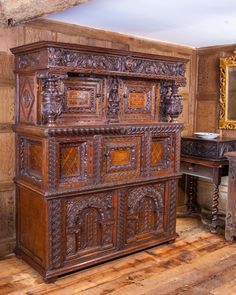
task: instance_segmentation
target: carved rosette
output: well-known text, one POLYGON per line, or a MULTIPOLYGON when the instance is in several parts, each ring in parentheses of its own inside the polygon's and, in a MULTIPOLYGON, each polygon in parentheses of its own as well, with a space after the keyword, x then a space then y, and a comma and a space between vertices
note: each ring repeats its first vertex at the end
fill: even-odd
POLYGON ((62 111, 64 92, 64 84, 63 82, 67 77, 66 73, 65 75, 54 74, 46 72, 42 72, 44 73, 38 73, 37 77, 41 80, 41 89, 42 105, 41 109, 42 115, 42 120, 44 124, 53 125, 54 125, 57 118, 61 113, 62 111))
POLYGON ((176 123, 179 116, 182 113, 183 109, 182 100, 182 96, 178 94, 178 89, 180 86, 184 86, 184 84, 177 83, 170 81, 163 81, 161 84, 161 103, 160 116, 163 121, 168 121, 176 123))
POLYGON ((109 93, 108 99, 107 114, 107 121, 110 123, 115 123, 119 122, 120 101, 119 90, 119 78, 117 77, 110 77, 108 81, 108 85, 109 89, 108 93, 109 93))

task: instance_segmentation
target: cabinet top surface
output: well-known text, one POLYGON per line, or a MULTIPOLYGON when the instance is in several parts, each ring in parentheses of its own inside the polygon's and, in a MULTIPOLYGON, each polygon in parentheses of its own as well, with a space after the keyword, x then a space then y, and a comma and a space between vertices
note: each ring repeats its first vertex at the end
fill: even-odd
POLYGON ((194 135, 190 135, 192 136, 182 136, 182 140, 191 140, 196 141, 211 142, 215 142, 219 143, 226 142, 236 142, 236 138, 220 137, 213 139, 200 138, 194 135))

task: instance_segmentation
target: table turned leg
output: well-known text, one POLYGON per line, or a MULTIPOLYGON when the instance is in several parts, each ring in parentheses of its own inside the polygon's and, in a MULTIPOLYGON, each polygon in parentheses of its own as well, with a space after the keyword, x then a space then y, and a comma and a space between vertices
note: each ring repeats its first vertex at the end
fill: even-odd
POLYGON ((197 211, 196 199, 197 191, 197 178, 196 176, 188 175, 187 180, 187 209, 189 214, 193 213, 197 211))
POLYGON ((218 202, 219 196, 219 185, 214 184, 213 196, 212 201, 212 217, 211 222, 210 229, 212 233, 217 233, 217 229, 218 215, 219 209, 218 211, 219 200, 218 202))
POLYGON ((214 186, 212 200, 212 216, 211 220, 210 229, 212 233, 217 233, 218 219, 218 215, 219 209, 218 211, 219 199, 219 186, 221 182, 222 169, 218 167, 214 169, 213 174, 213 184, 214 186))

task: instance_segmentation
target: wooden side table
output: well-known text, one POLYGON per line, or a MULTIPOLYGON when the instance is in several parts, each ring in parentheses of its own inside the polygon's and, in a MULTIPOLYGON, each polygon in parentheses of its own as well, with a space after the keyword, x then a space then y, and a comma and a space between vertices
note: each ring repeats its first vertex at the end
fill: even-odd
POLYGON ((193 136, 188 137, 182 137, 181 146, 181 172, 186 174, 188 183, 187 198, 187 205, 188 213, 192 213, 197 211, 196 202, 196 183, 197 177, 206 178, 212 180, 214 187, 212 198, 211 219, 208 223, 210 229, 212 233, 217 233, 218 219, 218 212, 219 186, 221 182, 221 177, 228 175, 228 160, 224 155, 226 152, 236 150, 236 139, 223 138, 213 139, 204 139, 193 136))

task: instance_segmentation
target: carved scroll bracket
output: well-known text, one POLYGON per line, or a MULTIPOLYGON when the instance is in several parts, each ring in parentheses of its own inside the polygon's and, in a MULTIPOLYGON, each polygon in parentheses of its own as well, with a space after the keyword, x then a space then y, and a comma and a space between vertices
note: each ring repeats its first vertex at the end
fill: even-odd
POLYGON ((162 81, 161 84, 161 107, 160 114, 163 121, 168 121, 176 123, 179 116, 182 113, 183 109, 182 100, 182 96, 178 94, 178 88, 186 85, 183 82, 182 84, 172 81, 162 81))
POLYGON ((68 76, 65 74, 58 74, 46 72, 42 72, 37 74, 37 78, 41 80, 41 90, 42 104, 41 108, 42 118, 42 123, 50 125, 54 125, 57 118, 61 113, 62 111, 63 100, 64 94, 64 81, 68 76))

